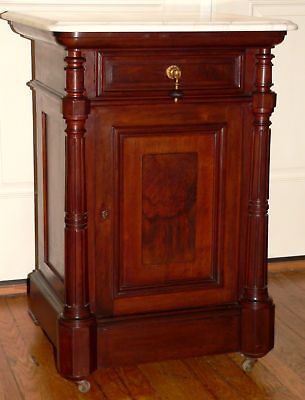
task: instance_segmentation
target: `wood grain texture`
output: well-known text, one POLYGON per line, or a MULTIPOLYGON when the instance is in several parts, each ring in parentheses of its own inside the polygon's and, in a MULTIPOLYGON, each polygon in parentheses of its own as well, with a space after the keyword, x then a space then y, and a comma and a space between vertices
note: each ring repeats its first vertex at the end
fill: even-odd
MULTIPOLYGON (((242 46, 257 47, 267 45, 271 42, 275 45, 282 42, 286 34, 284 31, 262 32, 257 31, 250 34, 247 32, 230 32, 230 36, 225 32, 197 32, 195 35, 191 32, 154 32, 138 34, 139 33, 87 33, 56 33, 53 35, 48 35, 48 38, 44 37, 44 40, 57 41, 59 44, 68 48, 78 48, 76 47, 87 48, 98 47, 105 49, 151 48, 188 48, 205 47, 210 48, 214 46, 221 46, 237 47, 242 46)), ((31 36, 38 37, 42 33, 37 30, 23 26, 14 23, 13 25, 16 31, 22 33, 26 36, 31 36)))
POLYGON ((80 394, 74 384, 64 379, 56 372, 53 360, 53 349, 46 337, 38 326, 33 324, 27 313, 26 297, 0 299, 0 361, 1 365, 0 396, 1 400, 37 400, 77 399, 138 400, 172 400, 183 399, 199 400, 206 399, 229 400, 303 400, 305 396, 303 353, 305 353, 305 320, 304 307, 305 285, 305 272, 299 272, 271 273, 269 280, 270 292, 277 306, 276 321, 276 340, 274 350, 257 362, 252 372, 247 374, 242 371, 241 366, 242 357, 238 354, 197 357, 180 360, 138 365, 132 367, 110 368, 94 372, 90 379, 92 387, 91 392, 85 395, 80 394))
POLYGON ((145 154, 142 159, 142 260, 143 264, 153 265, 189 262, 194 260, 195 256, 196 224, 196 210, 197 176, 198 166, 197 153, 167 153, 163 154, 145 154))
POLYGON ((136 316, 124 317, 120 320, 98 321, 98 362, 100 367, 131 365, 147 361, 172 359, 207 354, 236 351, 239 347, 240 338, 239 323, 240 309, 231 307, 227 309, 211 310, 208 314, 207 310, 165 313, 143 319, 136 316))
POLYGON ((243 55, 233 50, 224 54, 215 52, 211 58, 209 53, 199 51, 191 52, 186 52, 160 51, 152 53, 148 51, 144 59, 141 52, 133 52, 126 55, 119 55, 115 53, 99 53, 98 68, 97 95, 113 97, 120 95, 135 96, 141 96, 145 92, 150 92, 151 97, 159 96, 173 89, 173 82, 166 77, 166 69, 171 65, 178 65, 182 72, 181 81, 181 87, 188 96, 202 95, 202 92, 215 92, 219 91, 229 93, 239 93, 243 91, 242 81, 243 55))
POLYGON ((243 275, 243 290, 241 302, 242 306, 242 326, 241 351, 246 355, 254 358, 262 356, 272 349, 274 342, 274 306, 272 300, 268 295, 267 280, 268 227, 269 172, 270 150, 270 118, 276 103, 276 95, 271 90, 272 84, 272 59, 271 48, 263 48, 256 53, 256 73, 255 88, 253 96, 253 114, 254 118, 251 151, 251 167, 249 191, 246 245, 246 264, 243 275))
MULTIPOLYGON (((228 128, 224 125, 203 124, 182 126, 178 123, 156 127, 146 126, 115 129, 118 159, 114 168, 119 171, 117 197, 121 199, 119 209, 114 213, 121 215, 119 223, 119 245, 116 252, 118 256, 119 291, 120 295, 128 291, 129 296, 138 292, 159 291, 163 285, 164 290, 177 290, 176 285, 210 284, 216 286, 222 279, 220 275, 221 265, 220 248, 221 226, 222 207, 220 197, 225 185, 223 175, 225 153, 224 144, 228 136, 233 136, 238 134, 228 121, 228 128)), ((161 109, 156 108, 151 120, 165 121, 167 117, 161 109)), ((137 112, 131 122, 144 123, 141 113, 137 112)), ((205 119, 209 118, 209 112, 206 108, 205 119)), ((97 189, 98 197, 104 193, 97 189)), ((107 135, 112 134, 108 127, 107 135)), ((98 231, 103 226, 97 226, 98 231)))
POLYGON ((239 192, 242 140, 240 133, 244 109, 237 105, 229 105, 225 107, 209 104, 204 106, 187 104, 176 105, 172 103, 166 108, 158 105, 137 107, 132 105, 126 106, 126 114, 122 114, 117 107, 95 108, 92 117, 96 126, 100 127, 95 142, 95 159, 96 180, 95 191, 96 217, 95 232, 97 240, 89 244, 96 247, 96 274, 99 291, 97 298, 99 304, 98 309, 111 316, 113 305, 117 314, 167 310, 170 302, 174 308, 199 307, 205 304, 217 304, 225 299, 228 302, 236 300, 238 258, 238 231, 239 227, 236 223, 239 213, 239 192), (141 257, 142 207, 141 170, 142 156, 149 154, 172 154, 197 153, 198 161, 196 224, 196 257, 193 262, 160 265, 156 268, 143 265, 141 257), (109 218, 101 219, 99 212, 104 208, 109 209, 109 218), (116 278, 115 286, 111 290, 113 270, 116 278), (109 152, 103 151, 106 147, 114 150, 114 159, 109 152), (169 112, 171 116, 171 125, 167 124, 169 112), (200 291, 201 287, 209 288, 208 292, 200 291), (179 295, 179 290, 184 290, 183 296, 179 295), (219 125, 214 121, 223 121, 219 125), (113 180, 112 171, 116 174, 113 180), (226 198, 226 206, 222 200, 226 198))
POLYGON ((85 60, 80 50, 70 50, 65 58, 66 66, 66 95, 63 100, 63 116, 66 121, 65 162, 65 237, 64 241, 65 247, 65 301, 63 313, 59 316, 58 325, 57 358, 58 368, 64 376, 74 379, 81 379, 91 373, 96 367, 96 331, 95 320, 91 313, 89 299, 89 284, 87 250, 88 252, 87 239, 87 208, 85 166, 85 122, 89 113, 89 105, 84 86, 84 66, 85 60))

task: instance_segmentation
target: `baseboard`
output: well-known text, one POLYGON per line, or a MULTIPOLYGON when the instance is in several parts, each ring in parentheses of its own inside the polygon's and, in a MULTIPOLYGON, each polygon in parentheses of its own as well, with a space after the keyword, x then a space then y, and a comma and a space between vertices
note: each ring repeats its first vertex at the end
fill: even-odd
POLYGON ((268 263, 284 262, 288 261, 287 262, 304 260, 305 262, 305 255, 297 255, 299 256, 294 256, 278 257, 270 258, 268 259, 268 263))
POLYGON ((0 281, 0 297, 24 296, 27 292, 27 280, 25 279, 21 279, 19 280, 0 281))
POLYGON ((268 271, 271 273, 275 272, 294 271, 300 271, 304 270, 305 272, 305 256, 293 256, 289 257, 285 257, 269 259, 268 262, 268 271))

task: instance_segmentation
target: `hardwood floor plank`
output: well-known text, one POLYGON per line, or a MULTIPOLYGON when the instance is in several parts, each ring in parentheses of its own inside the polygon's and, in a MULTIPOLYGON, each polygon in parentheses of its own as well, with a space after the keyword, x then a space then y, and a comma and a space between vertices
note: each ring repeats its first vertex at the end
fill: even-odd
POLYGON ((18 384, 12 371, 9 363, 4 354, 5 353, 1 344, 0 347, 0 371, 1 376, 0 383, 0 400, 23 400, 24 398, 18 384))
MULTIPOLYGON (((301 318, 305 320, 304 305, 304 298, 305 294, 304 290, 294 283, 290 281, 287 277, 287 273, 279 273, 273 275, 269 285, 271 295, 274 297, 276 305, 278 303, 286 304, 285 305, 292 313, 301 318)), ((303 273, 300 273, 300 280, 303 280, 303 273)))
POLYGON ((19 331, 15 320, 12 316, 7 305, 6 300, 1 298, 0 301, 0 332, 1 330, 0 342, 8 360, 12 370, 25 399, 34 400, 41 400, 43 395, 46 400, 52 399, 49 388, 49 384, 46 379, 40 379, 37 365, 31 361, 30 355, 28 350, 28 346, 24 343, 19 331))
MULTIPOLYGON (((259 359, 252 371, 246 375, 254 382, 257 387, 261 389, 264 394, 268 399, 277 400, 295 400, 295 397, 280 380, 277 375, 276 371, 274 369, 270 369, 261 363, 261 360, 259 359)), ((228 355, 241 369, 242 362, 244 361, 244 357, 237 353, 228 355)))
POLYGON ((124 382, 120 378, 120 377, 117 373, 114 368, 110 368, 96 371, 93 376, 95 382, 98 386, 100 391, 103 395, 105 399, 110 400, 134 400, 124 382))
POLYGON ((286 365, 298 371, 299 376, 304 379, 305 377, 305 364, 304 355, 298 350, 301 348, 305 348, 305 339, 300 335, 292 330, 284 321, 277 317, 275 344, 275 348, 274 352, 276 356, 281 358, 286 365))
POLYGON ((299 316, 294 313, 284 304, 279 301, 276 301, 276 342, 278 337, 277 332, 277 324, 278 324, 282 323, 288 326, 289 326, 290 331, 291 330, 296 334, 305 339, 305 319, 303 319, 299 316))
POLYGON ((116 370, 121 379, 124 383, 128 389, 133 399, 138 400, 161 400, 161 397, 157 394, 155 390, 151 385, 149 381, 139 368, 135 367, 126 367, 122 368, 117 368, 116 370))
MULTIPOLYGON (((39 327, 35 325, 27 313, 26 299, 21 297, 13 298, 8 301, 8 308, 15 321, 15 325, 18 330, 21 340, 21 346, 27 347, 27 356, 28 366, 35 369, 35 379, 39 381, 39 393, 36 394, 37 398, 46 399, 56 399, 53 394, 60 393, 62 397, 69 400, 82 398, 75 384, 64 380, 56 371, 52 345, 39 327)), ((25 398, 31 399, 30 395, 26 395, 25 398)))
POLYGON ((296 272, 294 271, 290 271, 285 273, 277 274, 278 275, 283 279, 287 280, 291 283, 298 286, 298 287, 304 291, 305 291, 305 271, 296 272))
POLYGON ((208 389, 217 399, 222 400, 243 400, 244 396, 237 391, 225 380, 222 377, 209 363, 209 357, 202 357, 198 358, 193 358, 185 360, 184 361, 191 369, 195 375, 208 389))
MULTIPOLYGON (((10 301, 12 314, 14 315, 25 340, 29 345, 31 353, 31 357, 39 364, 50 381, 51 391, 60 395, 62 399, 82 399, 87 398, 88 394, 85 395, 80 393, 76 384, 61 377, 58 373, 56 369, 53 347, 46 336, 42 331, 40 327, 35 325, 32 320, 27 311, 26 300, 25 298, 19 297, 20 298, 15 298, 10 301)), ((91 386, 90 393, 90 400, 104 399, 103 395, 98 387, 93 380, 89 378, 91 386)))
POLYGON ((203 400, 201 399, 209 400, 216 399, 216 396, 209 392, 200 381, 196 378, 194 376, 182 361, 178 360, 170 361, 156 363, 144 364, 139 366, 151 384, 163 399, 174 400, 203 400))
POLYGON ((304 400, 305 394, 305 384, 302 378, 290 367, 286 365, 284 361, 277 356, 273 351, 261 359, 261 363, 268 368, 274 370, 279 378, 289 391, 295 396, 295 400, 304 400))
POLYGON ((252 400, 258 400, 267 399, 267 396, 251 379, 242 369, 242 368, 235 363, 230 359, 229 355, 217 355, 209 357, 209 361, 210 365, 217 371, 224 381, 225 381, 237 391, 239 395, 252 400))

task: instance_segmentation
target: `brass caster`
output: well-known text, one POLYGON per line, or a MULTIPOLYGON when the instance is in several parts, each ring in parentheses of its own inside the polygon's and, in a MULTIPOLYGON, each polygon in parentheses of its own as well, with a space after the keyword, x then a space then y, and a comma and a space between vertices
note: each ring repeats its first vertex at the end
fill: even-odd
POLYGON ((90 382, 86 380, 81 380, 83 381, 79 381, 77 382, 78 388, 78 390, 82 393, 87 393, 89 392, 91 387, 90 382))
POLYGON ((253 358, 247 358, 243 361, 242 365, 242 369, 246 372, 251 372, 254 366, 257 361, 257 359, 253 358))

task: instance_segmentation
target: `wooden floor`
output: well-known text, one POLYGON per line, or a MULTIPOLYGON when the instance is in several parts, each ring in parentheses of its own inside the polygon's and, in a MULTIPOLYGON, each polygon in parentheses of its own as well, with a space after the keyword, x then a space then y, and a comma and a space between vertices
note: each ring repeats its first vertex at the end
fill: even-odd
POLYGON ((56 373, 51 346, 39 327, 35 326, 28 316, 25 296, 0 298, 0 400, 13 400, 26 399, 30 400, 47 399, 66 400, 75 399, 144 400, 148 399, 181 400, 208 400, 212 399, 227 400, 257 400, 266 399, 291 400, 305 400, 305 271, 290 271, 270 274, 270 291, 276 304, 276 342, 275 349, 257 363, 253 371, 247 374, 241 369, 242 357, 238 354, 219 355, 139 365, 135 367, 103 370, 95 372, 90 379, 92 386, 91 393, 81 394, 72 383, 64 380, 56 373))

